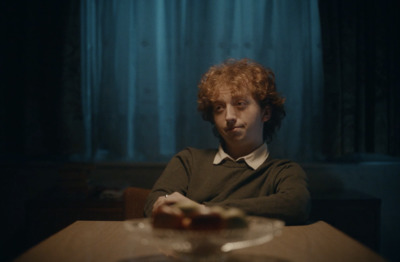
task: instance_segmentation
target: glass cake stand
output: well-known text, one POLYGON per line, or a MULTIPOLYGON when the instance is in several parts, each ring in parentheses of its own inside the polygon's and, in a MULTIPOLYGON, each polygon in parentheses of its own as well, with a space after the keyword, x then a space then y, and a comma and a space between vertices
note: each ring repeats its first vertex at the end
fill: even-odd
POLYGON ((184 261, 222 261, 225 255, 231 251, 265 243, 271 240, 276 236, 280 234, 285 222, 279 220, 260 217, 247 217, 249 228, 241 229, 230 229, 215 231, 199 231, 183 230, 161 229, 153 228, 149 218, 128 220, 124 223, 127 230, 132 232, 134 237, 144 244, 157 246, 163 252, 184 261))

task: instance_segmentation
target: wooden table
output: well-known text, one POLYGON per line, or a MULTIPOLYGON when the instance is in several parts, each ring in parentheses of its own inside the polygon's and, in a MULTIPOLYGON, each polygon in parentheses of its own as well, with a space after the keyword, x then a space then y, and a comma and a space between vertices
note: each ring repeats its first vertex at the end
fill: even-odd
MULTIPOLYGON (((171 259, 165 256, 155 248, 150 245, 143 245, 132 236, 125 228, 122 221, 77 221, 24 253, 15 260, 19 262, 33 262, 37 261, 44 262, 48 261, 55 262, 80 262, 94 261, 99 262, 106 261, 127 262, 150 261, 171 261, 171 259)), ((232 252, 226 261, 243 261, 277 261, 281 262, 288 261, 319 261, 324 262, 335 261, 364 261, 385 261, 382 257, 371 250, 323 221, 319 221, 313 224, 304 226, 286 226, 283 230, 282 235, 276 237, 268 243, 232 252)))

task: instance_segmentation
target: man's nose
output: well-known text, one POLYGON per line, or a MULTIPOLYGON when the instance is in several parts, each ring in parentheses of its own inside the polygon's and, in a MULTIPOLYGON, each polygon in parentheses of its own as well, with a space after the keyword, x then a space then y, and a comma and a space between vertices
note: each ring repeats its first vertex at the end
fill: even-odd
POLYGON ((226 115, 225 117, 227 122, 232 122, 236 121, 236 112, 234 107, 230 105, 227 105, 226 108, 226 115))

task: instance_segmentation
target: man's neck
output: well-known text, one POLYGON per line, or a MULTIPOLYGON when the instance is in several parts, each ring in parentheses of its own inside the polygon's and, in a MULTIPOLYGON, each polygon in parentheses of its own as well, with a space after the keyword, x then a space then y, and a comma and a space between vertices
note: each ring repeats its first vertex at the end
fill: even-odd
POLYGON ((240 145, 230 146, 226 144, 225 143, 224 149, 226 153, 234 159, 238 159, 239 158, 247 155, 251 153, 261 146, 263 143, 262 141, 260 144, 254 145, 256 144, 246 146, 240 145))

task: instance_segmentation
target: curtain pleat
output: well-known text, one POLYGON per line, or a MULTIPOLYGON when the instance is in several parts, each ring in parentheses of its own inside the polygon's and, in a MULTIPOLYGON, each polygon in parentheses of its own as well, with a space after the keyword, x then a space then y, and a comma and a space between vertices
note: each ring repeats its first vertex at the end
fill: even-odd
POLYGON ((320 1, 321 20, 324 57, 324 71, 325 83, 324 110, 326 117, 324 123, 324 147, 323 152, 327 159, 365 161, 376 160, 389 160, 394 156, 400 156, 400 107, 397 102, 400 97, 398 73, 400 61, 399 48, 399 30, 394 28, 399 17, 396 12, 395 1, 389 0, 379 1, 331 1, 320 1))

